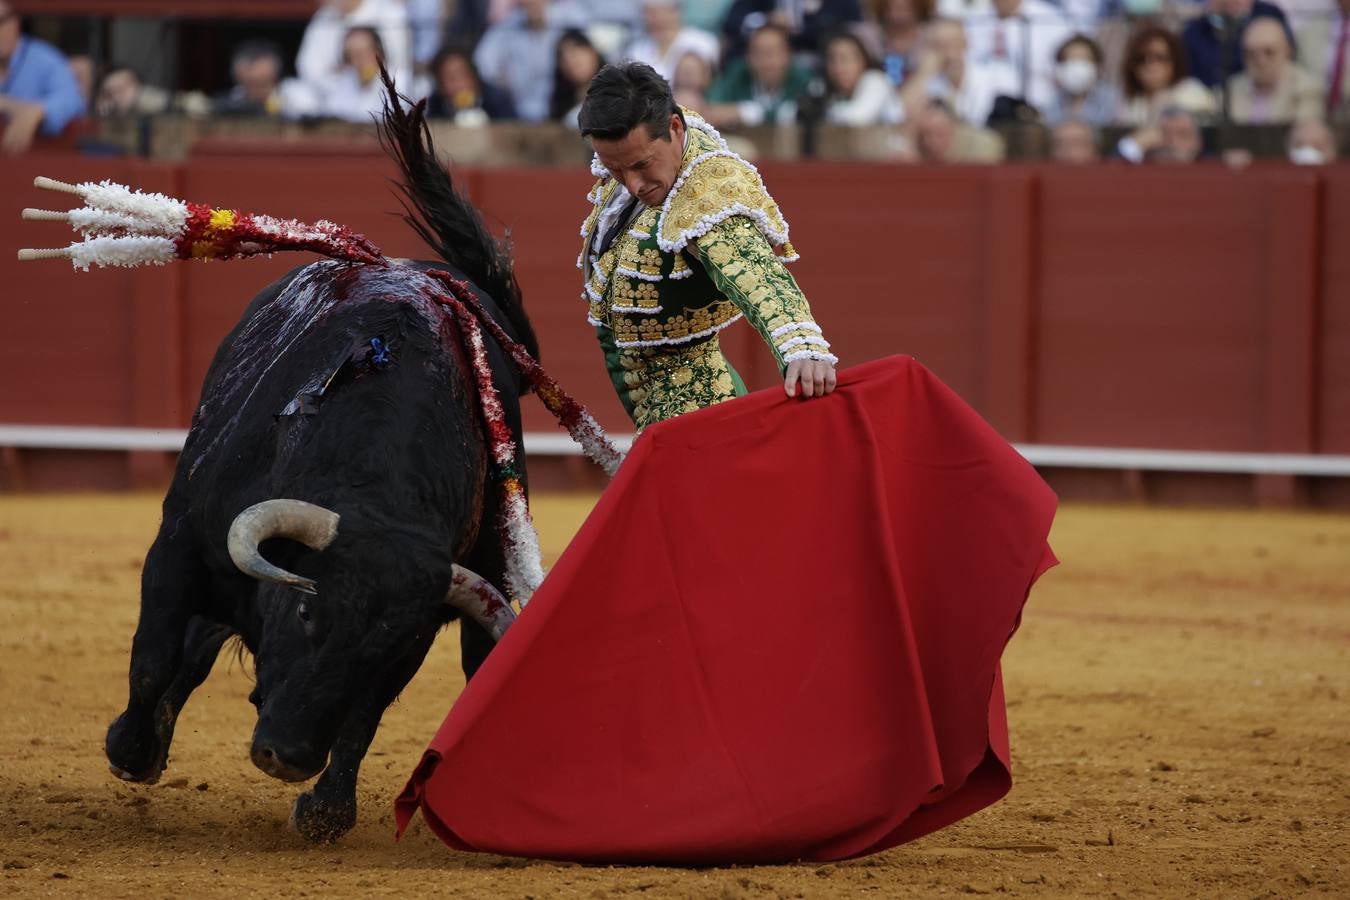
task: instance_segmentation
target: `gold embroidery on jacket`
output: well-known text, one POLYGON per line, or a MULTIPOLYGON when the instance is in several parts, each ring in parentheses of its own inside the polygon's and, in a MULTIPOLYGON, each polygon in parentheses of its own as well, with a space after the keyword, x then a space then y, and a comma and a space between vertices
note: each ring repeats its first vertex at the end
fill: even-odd
POLYGON ((653 283, 636 280, 616 275, 616 281, 610 293, 611 307, 656 311, 661 309, 658 287, 653 283))

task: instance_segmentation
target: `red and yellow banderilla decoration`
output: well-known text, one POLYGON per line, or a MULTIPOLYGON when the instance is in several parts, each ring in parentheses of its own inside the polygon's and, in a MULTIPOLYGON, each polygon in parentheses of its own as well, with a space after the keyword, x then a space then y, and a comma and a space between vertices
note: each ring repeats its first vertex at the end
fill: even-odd
POLYGON ((56 249, 20 250, 19 260, 68 259, 77 269, 88 270, 92 265, 133 267, 149 264, 160 265, 175 259, 225 259, 289 250, 308 250, 348 261, 374 263, 384 261, 380 250, 362 235, 323 219, 313 224, 186 202, 157 193, 142 192, 108 181, 70 184, 39 176, 34 182, 37 187, 80 197, 85 206, 65 212, 25 208, 22 218, 38 221, 63 221, 84 236, 84 240, 56 249))

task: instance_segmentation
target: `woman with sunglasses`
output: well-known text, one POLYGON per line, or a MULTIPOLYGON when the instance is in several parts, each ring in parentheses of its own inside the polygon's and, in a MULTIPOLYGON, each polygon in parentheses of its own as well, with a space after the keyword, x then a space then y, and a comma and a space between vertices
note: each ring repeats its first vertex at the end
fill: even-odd
POLYGON ((1124 97, 1118 115, 1119 124, 1143 126, 1156 125, 1159 114, 1164 108, 1179 107, 1197 117, 1208 117, 1217 113, 1217 102, 1212 92, 1197 80, 1188 76, 1183 47, 1175 34, 1157 25, 1147 24, 1136 31, 1129 40, 1124 57, 1122 85, 1124 97))

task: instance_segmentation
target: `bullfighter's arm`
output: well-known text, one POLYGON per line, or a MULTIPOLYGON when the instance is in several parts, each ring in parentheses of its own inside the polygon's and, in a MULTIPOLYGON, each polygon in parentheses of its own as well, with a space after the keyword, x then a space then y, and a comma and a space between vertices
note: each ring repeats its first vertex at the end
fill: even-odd
POLYGON ((801 359, 820 360, 835 364, 837 359, 812 316, 808 303, 800 288, 759 229, 743 216, 733 216, 716 226, 697 240, 696 251, 705 269, 721 292, 737 306, 770 347, 781 374, 791 362, 801 359))

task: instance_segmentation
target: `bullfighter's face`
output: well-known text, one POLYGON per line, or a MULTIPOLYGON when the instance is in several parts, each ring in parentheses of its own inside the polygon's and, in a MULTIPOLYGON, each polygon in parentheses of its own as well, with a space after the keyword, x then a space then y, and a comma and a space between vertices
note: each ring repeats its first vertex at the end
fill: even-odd
POLYGON ((677 179, 684 153, 685 126, 680 116, 672 114, 670 121, 670 133, 668 137, 652 137, 647 126, 640 124, 623 137, 613 140, 594 138, 592 142, 599 159, 613 177, 646 206, 658 206, 662 204, 677 179))

